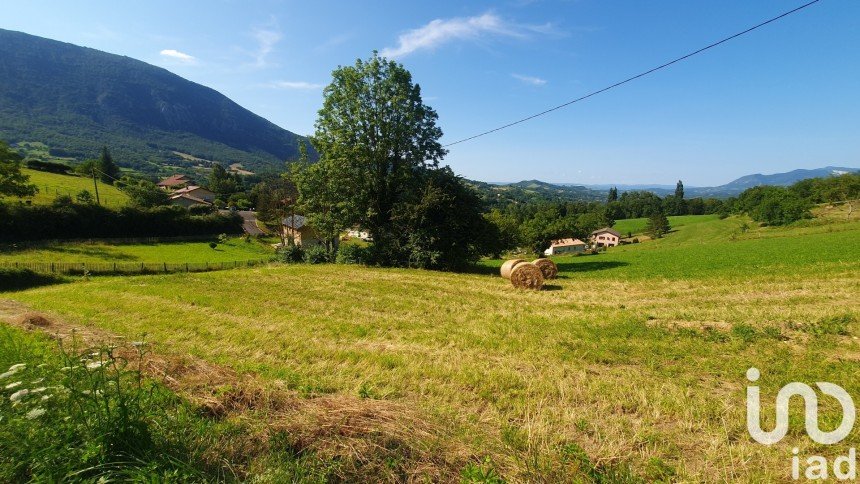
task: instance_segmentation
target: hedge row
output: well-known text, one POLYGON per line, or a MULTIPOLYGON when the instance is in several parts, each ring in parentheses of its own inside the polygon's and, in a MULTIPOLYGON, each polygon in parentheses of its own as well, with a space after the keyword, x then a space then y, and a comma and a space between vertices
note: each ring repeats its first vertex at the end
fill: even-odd
POLYGON ((236 213, 226 214, 191 215, 185 208, 170 206, 147 209, 128 207, 114 209, 88 204, 69 204, 48 206, 0 203, 0 242, 13 242, 52 239, 131 238, 189 236, 226 233, 235 234, 242 232, 242 220, 236 213))

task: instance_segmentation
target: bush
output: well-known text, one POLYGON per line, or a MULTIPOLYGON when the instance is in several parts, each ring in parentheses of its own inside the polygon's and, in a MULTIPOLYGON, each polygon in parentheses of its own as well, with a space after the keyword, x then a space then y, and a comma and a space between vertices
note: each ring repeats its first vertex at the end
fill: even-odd
POLYGON ((281 248, 279 251, 282 261, 288 263, 296 263, 304 261, 304 251, 301 246, 293 244, 289 244, 286 246, 281 248))
POLYGON ((122 238, 159 237, 207 235, 223 233, 232 234, 242 233, 242 221, 238 214, 193 216, 183 208, 175 206, 167 206, 152 208, 125 207, 117 210, 90 204, 76 204, 67 196, 57 198, 52 206, 37 205, 29 206, 18 204, 0 204, 0 242, 52 239, 122 238))
POLYGON ((335 262, 341 264, 359 264, 366 265, 370 263, 371 257, 369 250, 358 245, 352 244, 348 244, 344 245, 341 245, 336 255, 335 262))
POLYGON ((189 214, 194 215, 206 215, 211 214, 216 212, 216 208, 212 205, 193 205, 187 208, 189 214))
POLYGON ((209 247, 214 250, 217 247, 218 243, 213 241, 214 242, 209 242, 209 247))
POLYGON ((30 159, 26 161, 27 167, 34 170, 60 174, 67 174, 71 168, 69 165, 58 163, 43 161, 35 159, 30 159))
POLYGON ((304 262, 311 264, 317 264, 326 263, 331 261, 331 257, 329 251, 323 246, 319 245, 311 246, 304 250, 304 262))

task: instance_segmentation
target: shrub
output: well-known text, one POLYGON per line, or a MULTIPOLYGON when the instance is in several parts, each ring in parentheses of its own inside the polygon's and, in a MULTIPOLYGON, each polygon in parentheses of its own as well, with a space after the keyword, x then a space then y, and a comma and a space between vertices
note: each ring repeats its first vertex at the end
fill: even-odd
POLYGON ((209 247, 214 250, 217 247, 218 243, 213 241, 208 243, 209 247))
POLYGON ((352 244, 347 244, 345 245, 341 245, 336 255, 335 262, 341 264, 369 264, 370 260, 370 255, 368 250, 358 245, 352 244))
POLYGON ((211 214, 216 212, 216 208, 212 205, 193 205, 187 208, 190 215, 204 215, 211 214))
POLYGON ((226 233, 222 233, 218 235, 218 243, 222 244, 226 244, 229 240, 229 238, 227 234, 226 233))
POLYGON ((282 261, 288 263, 296 263, 304 261, 304 251, 301 246, 293 244, 288 244, 288 245, 279 249, 282 261))
POLYGON ((304 250, 304 261, 311 264, 315 264, 326 263, 331 261, 331 257, 329 251, 323 246, 319 245, 311 246, 304 250))

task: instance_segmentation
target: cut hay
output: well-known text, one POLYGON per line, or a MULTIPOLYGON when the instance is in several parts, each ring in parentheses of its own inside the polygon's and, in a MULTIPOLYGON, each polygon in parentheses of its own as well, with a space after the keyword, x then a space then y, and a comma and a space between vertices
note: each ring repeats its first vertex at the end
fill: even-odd
POLYGON ((522 289, 531 289, 538 290, 542 288, 544 283, 543 273, 539 267, 531 263, 522 263, 516 265, 511 273, 510 279, 514 287, 522 289))
POLYGON ((501 267, 500 272, 502 277, 506 279, 510 279, 513 270, 515 266, 522 263, 526 263, 526 261, 522 259, 513 259, 505 261, 501 267))
POLYGON ((533 261, 532 264, 536 265, 541 271, 543 273, 544 279, 554 279, 557 277, 558 271, 557 265, 551 260, 546 258, 540 258, 533 261))

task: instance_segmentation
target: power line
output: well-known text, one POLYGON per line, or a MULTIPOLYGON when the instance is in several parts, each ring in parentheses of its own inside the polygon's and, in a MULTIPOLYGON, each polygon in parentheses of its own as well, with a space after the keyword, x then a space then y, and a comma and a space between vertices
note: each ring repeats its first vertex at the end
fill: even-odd
POLYGON ((670 66, 741 36, 774 22, 808 7, 820 1, 821 0, 813 0, 798 7, 762 22, 741 32, 735 34, 701 48, 651 69, 638 74, 616 83, 567 102, 487 131, 444 145, 443 147, 448 147, 478 138, 528 121, 584 100, 612 89, 670 66))

